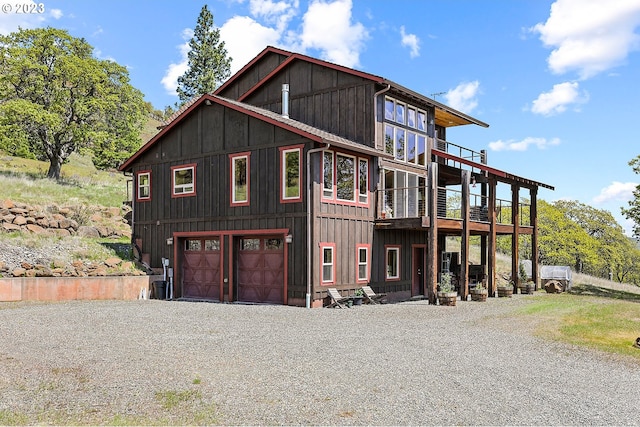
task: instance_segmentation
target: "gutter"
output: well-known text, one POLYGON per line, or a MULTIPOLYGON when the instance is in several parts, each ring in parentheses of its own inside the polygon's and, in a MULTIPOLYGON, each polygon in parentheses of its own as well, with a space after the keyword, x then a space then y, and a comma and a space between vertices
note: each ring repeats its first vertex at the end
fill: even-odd
POLYGON ((326 146, 308 150, 307 153, 307 161, 306 165, 307 173, 307 249, 307 279, 306 302, 306 308, 311 308, 312 269, 312 241, 311 237, 312 229, 311 231, 312 225, 311 221, 312 215, 312 184, 310 162, 311 154, 325 151, 330 147, 330 143, 323 141, 326 145, 326 146))

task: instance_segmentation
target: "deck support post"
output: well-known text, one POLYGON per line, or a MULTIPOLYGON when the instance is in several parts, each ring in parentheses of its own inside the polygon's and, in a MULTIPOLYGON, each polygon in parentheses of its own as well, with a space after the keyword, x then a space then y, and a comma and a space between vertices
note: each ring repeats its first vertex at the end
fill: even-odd
POLYGON ((488 179, 488 201, 489 205, 488 208, 490 227, 488 238, 488 246, 487 250, 488 254, 487 273, 487 287, 489 296, 495 296, 496 290, 496 256, 497 216, 496 198, 497 182, 495 178, 490 177, 488 179))
POLYGON ((532 275, 531 279, 533 280, 535 286, 535 290, 538 290, 538 279, 539 271, 538 273, 539 259, 538 243, 537 204, 537 187, 532 187, 530 190, 531 199, 530 216, 530 223, 533 228, 531 247, 532 247, 532 256, 531 260, 532 264, 532 275))
POLYGON ((512 196, 512 221, 513 229, 511 251, 511 279, 513 283, 513 290, 514 294, 517 293, 519 264, 519 233, 520 225, 519 216, 520 218, 519 191, 520 187, 516 184, 511 184, 512 196))
POLYGON ((470 170, 461 170, 462 191, 461 198, 461 207, 462 227, 460 265, 459 291, 462 302, 467 299, 468 291, 469 254, 470 220, 470 170))
POLYGON ((425 292, 428 298, 430 304, 435 304, 437 288, 439 259, 438 250, 438 212, 437 208, 438 200, 438 164, 431 161, 428 172, 428 194, 429 218, 430 226, 427 233, 428 237, 427 248, 427 271, 425 288, 425 292))

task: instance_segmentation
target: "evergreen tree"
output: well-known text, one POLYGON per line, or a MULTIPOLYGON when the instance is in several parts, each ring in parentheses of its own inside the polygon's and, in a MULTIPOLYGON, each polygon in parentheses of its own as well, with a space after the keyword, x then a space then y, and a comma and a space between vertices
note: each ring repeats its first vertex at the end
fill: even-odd
POLYGON ((188 69, 178 80, 177 92, 182 103, 186 102, 196 96, 202 95, 213 91, 230 76, 230 65, 232 58, 228 57, 224 41, 220 41, 220 30, 214 27, 213 15, 205 4, 201 11, 194 31, 194 35, 189 42, 190 50, 188 54, 188 69))

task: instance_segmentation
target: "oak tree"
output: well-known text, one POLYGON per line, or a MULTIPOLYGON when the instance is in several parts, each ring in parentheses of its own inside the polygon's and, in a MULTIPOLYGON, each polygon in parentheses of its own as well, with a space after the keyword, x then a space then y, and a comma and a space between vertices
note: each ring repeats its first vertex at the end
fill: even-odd
POLYGON ((94 154, 94 161, 100 166, 115 166, 140 146, 139 136, 146 110, 142 93, 130 85, 127 69, 112 61, 96 59, 93 55, 93 48, 84 39, 72 37, 67 31, 53 28, 23 30, 0 37, 0 134, 5 140, 13 136, 23 145, 27 144, 36 157, 48 160, 50 164, 47 177, 60 180, 62 163, 74 152, 86 150, 94 154))

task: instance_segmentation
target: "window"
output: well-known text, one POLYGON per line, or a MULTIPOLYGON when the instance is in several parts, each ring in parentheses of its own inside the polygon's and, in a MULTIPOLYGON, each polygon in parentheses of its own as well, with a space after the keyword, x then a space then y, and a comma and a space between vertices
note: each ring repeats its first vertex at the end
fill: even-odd
POLYGON ((386 153, 392 155, 396 160, 410 163, 422 166, 426 166, 426 159, 427 113, 419 109, 415 106, 402 103, 392 98, 386 97, 385 102, 384 148, 386 153))
POLYGON ((232 186, 231 191, 231 206, 244 206, 249 205, 249 153, 230 154, 231 168, 231 182, 232 186))
POLYGON ((256 238, 244 238, 240 239, 240 250, 245 251, 256 251, 260 250, 260 239, 256 238))
POLYGON ((410 127, 415 128, 416 126, 416 111, 414 108, 410 107, 407 110, 407 125, 410 127))
POLYGON ((396 103, 396 115, 395 119, 397 123, 404 124, 405 124, 405 106, 404 104, 396 103))
POLYGON ((151 195, 150 191, 151 187, 151 171, 142 171, 137 174, 137 200, 142 201, 147 201, 151 199, 151 195))
POLYGON ((207 239, 204 241, 205 245, 205 251, 219 251, 220 249, 220 239, 218 238, 214 238, 212 239, 207 239))
POLYGON ((418 112, 418 117, 417 126, 418 130, 426 132, 426 113, 421 111, 418 112))
POLYGON ((406 160, 405 157, 405 130, 401 129, 396 129, 396 151, 395 158, 398 160, 402 160, 402 161, 406 160))
POLYGON ((399 265, 400 247, 386 247, 386 280, 400 280, 399 269, 399 265))
POLYGON ((368 160, 364 159, 359 159, 359 201, 360 203, 365 204, 368 202, 368 160))
POLYGON ((365 283, 369 281, 369 251, 370 245, 361 244, 357 246, 356 250, 357 280, 355 280, 359 283, 365 283))
POLYGON ((334 173, 333 156, 333 152, 329 151, 323 151, 323 197, 333 199, 333 179, 334 173))
POLYGON ((196 240, 188 239, 186 240, 185 241, 185 251, 200 251, 201 249, 201 240, 196 240))
POLYGON ((185 166, 172 167, 172 197, 178 197, 187 196, 195 194, 195 165, 189 165, 185 166))
POLYGON ((320 243, 321 253, 321 280, 323 284, 330 284, 335 283, 335 267, 334 256, 335 244, 327 243, 320 243))
POLYGON ((417 160, 416 153, 416 139, 417 135, 415 133, 411 132, 407 132, 407 162, 416 164, 416 158, 417 160))
POLYGON ((394 155, 394 127, 389 125, 385 125, 385 151, 387 154, 394 155))
POLYGON ((344 203, 353 204, 368 205, 369 179, 369 160, 365 158, 360 158, 350 155, 325 151, 323 155, 323 198, 333 200, 344 203))
POLYGON ((300 161, 302 149, 300 146, 295 148, 281 148, 281 202, 297 202, 301 201, 301 161, 300 161))
POLYGON ((388 120, 395 121, 395 104, 393 100, 386 97, 385 102, 385 119, 388 120))
POLYGON ((339 154, 336 157, 336 177, 337 199, 345 201, 355 201, 355 187, 356 183, 355 176, 355 157, 339 154))

